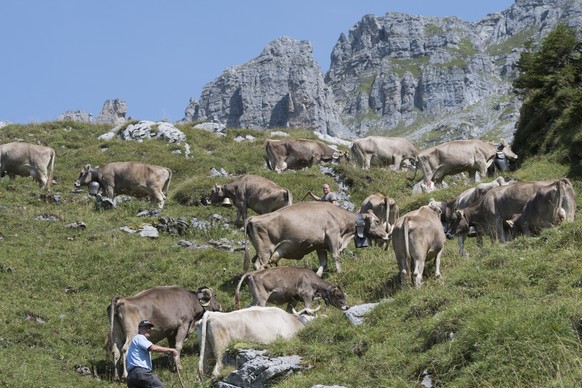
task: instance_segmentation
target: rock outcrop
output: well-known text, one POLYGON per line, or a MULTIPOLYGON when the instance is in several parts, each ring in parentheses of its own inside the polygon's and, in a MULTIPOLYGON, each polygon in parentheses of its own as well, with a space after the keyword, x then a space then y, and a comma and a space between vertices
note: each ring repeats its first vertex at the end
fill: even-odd
POLYGON ((101 124, 111 124, 115 125, 124 123, 126 120, 126 114, 128 109, 127 104, 124 100, 120 99, 115 99, 111 100, 106 100, 103 106, 101 113, 95 118, 95 122, 101 124))
POLYGON ((326 85, 320 68, 313 58, 311 44, 306 41, 298 41, 285 36, 270 42, 258 57, 245 64, 225 70, 221 76, 204 87, 199 101, 192 99, 186 110, 184 121, 215 120, 225 123, 227 127, 236 127, 262 129, 273 128, 301 127, 334 136, 349 135, 341 122, 331 89, 326 85))

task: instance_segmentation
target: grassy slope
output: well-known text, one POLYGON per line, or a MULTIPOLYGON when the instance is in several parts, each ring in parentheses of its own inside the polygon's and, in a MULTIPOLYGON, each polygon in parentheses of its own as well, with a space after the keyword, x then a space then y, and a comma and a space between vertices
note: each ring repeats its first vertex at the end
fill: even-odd
MULTIPOLYGON (((208 220, 214 212, 234 221, 234 209, 193 206, 200 195, 225 179, 209 177, 212 166, 233 173, 258 173, 292 190, 296 203, 312 188, 332 179, 321 174, 318 168, 277 175, 265 169, 263 143, 268 133, 239 130, 222 137, 183 126, 193 153, 189 160, 174 151, 185 147, 157 141, 136 142, 100 141, 96 139, 108 127, 58 122, 23 126, 13 125, 0 130, 0 143, 21 139, 51 145, 57 152, 54 193, 61 194, 59 203, 50 203, 30 179, 0 180, 0 285, 0 387, 64 387, 117 385, 107 380, 110 370, 103 351, 108 325, 105 310, 113 295, 131 295, 152 286, 176 284, 192 289, 205 284, 214 288, 225 310, 233 309, 233 291, 242 269, 242 253, 215 249, 188 250, 176 244, 184 238, 200 243, 224 237, 238 241, 244 238, 242 231, 216 223, 206 231, 196 231, 187 236, 162 235, 154 241, 120 231, 121 226, 139 227, 158 219, 135 217, 139 210, 152 207, 146 202, 133 200, 107 212, 94 212, 93 203, 85 194, 72 194, 72 185, 84 163, 96 165, 119 160, 141 160, 169 167, 174 171, 171 187, 171 197, 162 213, 167 217, 208 220), (74 371, 78 365, 94 369, 101 379, 82 376, 74 371), (256 141, 237 143, 233 138, 250 133, 256 141), (65 227, 76 221, 84 221, 88 228, 80 230, 65 227), (42 214, 58 217, 58 221, 37 220, 42 214)), ((458 257, 456 241, 448 241, 442 265, 443 280, 433 279, 430 265, 422 290, 400 290, 396 280, 397 266, 392 252, 374 248, 356 250, 352 244, 342 256, 344 273, 327 272, 326 280, 342 286, 351 304, 387 300, 369 315, 365 326, 351 327, 339 311, 329 308, 291 343, 278 342, 269 348, 275 354, 299 353, 313 368, 279 383, 281 387, 306 387, 316 384, 355 386, 416 386, 424 369, 430 371, 434 383, 444 386, 576 386, 582 383, 581 353, 582 313, 581 304, 582 270, 579 259, 582 237, 582 223, 578 221, 544 232, 540 238, 518 239, 503 246, 487 241, 480 251, 470 239, 467 244, 468 257, 458 257)), ((380 191, 397 198, 402 214, 428 202, 429 195, 411 196, 405 173, 398 174, 379 169, 364 171, 347 166, 339 169, 352 184, 351 201, 358 204, 371 192, 380 191)), ((528 161, 512 176, 524 180, 571 176, 578 193, 582 188, 580 171, 541 160, 528 161)), ((196 384, 197 342, 194 334, 185 344, 182 377, 188 386, 196 384)), ((178 375, 169 371, 167 358, 153 355, 156 372, 168 386, 179 386, 178 375)), ((453 182, 452 187, 433 194, 438 199, 449 199, 465 189, 463 182, 453 182)), ((317 259, 313 254, 301 261, 282 260, 282 265, 317 266, 317 259)), ((297 131, 292 136, 309 137, 310 133, 297 131)), ((250 300, 246 287, 243 296, 250 300)))

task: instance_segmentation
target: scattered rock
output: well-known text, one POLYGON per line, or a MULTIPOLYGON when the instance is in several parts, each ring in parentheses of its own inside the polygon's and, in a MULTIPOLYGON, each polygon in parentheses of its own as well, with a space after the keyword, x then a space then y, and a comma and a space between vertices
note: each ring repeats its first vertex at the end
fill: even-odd
POLYGON ((380 303, 384 303, 389 300, 385 300, 380 302, 374 303, 370 303, 353 306, 351 308, 344 312, 344 314, 350 321, 354 325, 360 325, 364 323, 364 316, 379 305, 380 303))
POLYGON ((238 354, 244 353, 240 358, 237 354, 236 361, 238 369, 226 377, 223 381, 219 383, 215 386, 224 388, 231 387, 265 387, 273 384, 275 379, 284 378, 296 371, 304 369, 301 364, 301 358, 297 355, 272 358, 266 357, 264 352, 259 352, 252 350, 244 350, 238 350, 238 354))
POLYGON ((70 228, 77 229, 82 228, 82 229, 86 228, 86 224, 84 222, 80 221, 78 221, 65 225, 66 228, 70 228))

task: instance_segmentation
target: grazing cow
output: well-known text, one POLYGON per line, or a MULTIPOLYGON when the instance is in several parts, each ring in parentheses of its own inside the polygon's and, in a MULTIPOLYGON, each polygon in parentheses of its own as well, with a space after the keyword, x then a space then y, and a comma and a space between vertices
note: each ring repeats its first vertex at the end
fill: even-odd
MULTIPOLYGON (((494 242, 497 238, 501 243, 505 243, 506 239, 504 227, 506 220, 511 220, 515 214, 521 213, 526 203, 537 191, 541 187, 545 186, 557 180, 551 181, 519 182, 511 185, 496 187, 489 190, 479 202, 464 209, 459 210, 455 210, 449 230, 447 232, 447 238, 451 239, 456 235, 463 235, 468 233, 470 226, 475 226, 479 244, 482 235, 488 235, 494 242)), ((567 185, 570 185, 570 190, 567 186, 565 192, 572 190, 570 181, 565 178, 561 180, 567 185)))
POLYGON ((132 338, 138 332, 138 325, 141 320, 147 319, 154 325, 149 339, 153 344, 167 337, 169 346, 176 349, 178 353, 174 361, 176 366, 180 368, 180 354, 184 341, 194 330, 194 322, 202 318, 205 311, 220 311, 221 307, 215 298, 213 290, 207 287, 201 287, 195 292, 175 286, 151 288, 131 297, 125 297, 115 296, 107 308, 110 326, 107 344, 107 354, 113 354, 115 373, 115 380, 119 379, 117 365, 122 357, 123 367, 123 378, 127 378, 126 359, 126 354, 132 338))
POLYGON ((467 171, 471 180, 475 181, 477 171, 481 178, 486 177, 488 168, 493 162, 498 152, 503 152, 506 158, 512 160, 516 160, 517 156, 511 149, 509 145, 503 139, 498 146, 491 142, 479 140, 456 140, 435 146, 422 151, 418 154, 416 170, 413 179, 414 180, 416 176, 416 172, 420 166, 424 176, 424 183, 429 187, 433 181, 437 186, 441 184, 444 176, 456 174, 467 171))
POLYGON ((522 234, 528 236, 532 234, 538 235, 542 228, 546 228, 560 224, 566 219, 566 212, 563 208, 562 202, 565 197, 566 187, 566 183, 560 179, 555 182, 539 188, 535 194, 526 202, 521 213, 515 216, 514 219, 508 221, 508 223, 513 230, 514 234, 522 234))
POLYGON ((409 161, 414 162, 419 152, 412 142, 405 138, 394 137, 370 136, 364 138, 358 139, 353 142, 351 149, 351 155, 355 163, 360 167, 367 169, 372 165, 393 165, 396 171, 400 170, 402 162, 409 161))
POLYGON ((350 161, 347 153, 339 151, 320 141, 303 139, 293 139, 291 140, 269 140, 265 141, 267 166, 272 170, 279 173, 288 169, 297 170, 310 167, 321 162, 331 162, 346 163, 350 161))
MULTIPOLYGON (((394 199, 379 193, 374 193, 369 196, 363 201, 358 213, 365 213, 371 210, 380 220, 385 226, 386 232, 390 235, 392 226, 399 216, 399 208, 394 199)), ((384 244, 387 250, 388 245, 381 241, 378 241, 379 245, 384 244)))
POLYGON ((40 188, 46 188, 50 192, 52 181, 55 157, 55 150, 49 147, 21 142, 14 142, 0 145, 0 178, 8 174, 12 180, 17 175, 24 177, 30 176, 37 181, 40 188))
POLYGON ((339 286, 333 286, 323 280, 311 269, 294 267, 276 267, 247 273, 242 276, 235 291, 235 308, 240 309, 240 288, 245 279, 248 278, 248 283, 252 296, 251 306, 266 306, 267 302, 278 304, 287 304, 287 312, 292 312, 300 300, 304 303, 306 309, 310 310, 312 301, 317 298, 322 298, 327 305, 331 305, 343 310, 349 309, 344 293, 339 286))
POLYGON ((239 224, 241 216, 243 224, 247 217, 247 207, 259 214, 269 213, 278 209, 292 204, 292 195, 290 191, 263 177, 249 174, 243 176, 232 182, 222 185, 216 185, 207 201, 211 204, 221 204, 225 198, 229 198, 237 209, 237 216, 235 224, 239 224))
POLYGON ((98 167, 92 168, 90 164, 85 165, 82 169, 78 178, 75 183, 75 187, 86 185, 93 181, 98 182, 108 198, 112 200, 118 194, 125 194, 134 196, 139 198, 144 197, 150 197, 151 201, 157 203, 159 208, 163 208, 166 197, 169 189, 172 173, 169 168, 138 162, 113 162, 107 164, 100 168, 98 167))
POLYGON ((404 287, 412 279, 416 287, 421 286, 424 267, 427 260, 435 259, 435 277, 439 278, 441 276, 440 269, 440 260, 444 249, 445 241, 445 237, 440 220, 440 209, 436 207, 426 206, 422 206, 418 209, 410 212, 399 218, 394 225, 392 233, 392 244, 399 267, 401 283, 404 287))
POLYGON ((198 367, 198 372, 201 379, 212 370, 212 378, 219 377, 219 372, 223 365, 222 356, 228 345, 236 340, 268 344, 279 338, 288 340, 295 336, 305 325, 308 321, 314 318, 300 313, 294 315, 276 307, 268 307, 255 306, 226 313, 212 312, 205 313, 202 319, 196 323, 198 339, 200 348, 200 357, 198 367), (211 367, 214 362, 214 368, 211 367))
MULTIPOLYGON (((495 187, 504 186, 515 183, 515 180, 506 181, 503 177, 499 176, 496 180, 486 183, 481 183, 474 187, 466 190, 459 195, 454 200, 446 202, 438 202, 431 199, 429 204, 431 203, 437 205, 441 210, 441 221, 444 226, 445 234, 448 231, 450 223, 452 222, 454 211, 458 209, 464 209, 475 204, 490 190, 495 187)), ((464 244, 467 234, 458 235, 459 255, 464 256, 464 244)))
MULTIPOLYGON (((339 256, 356 234, 356 214, 327 202, 308 201, 298 203, 282 208, 275 212, 248 218, 245 230, 256 251, 256 255, 253 259, 255 269, 265 268, 270 264, 277 264, 280 258, 299 260, 312 251, 316 251, 320 262, 317 275, 321 277, 327 265, 327 255, 326 251, 330 251, 334 259, 337 271, 341 271, 339 256)), ((389 236, 379 219, 371 211, 357 216, 363 218, 364 224, 364 233, 371 239, 389 240, 389 236)), ((243 270, 248 272, 249 262, 248 245, 245 239, 245 250, 243 270)))

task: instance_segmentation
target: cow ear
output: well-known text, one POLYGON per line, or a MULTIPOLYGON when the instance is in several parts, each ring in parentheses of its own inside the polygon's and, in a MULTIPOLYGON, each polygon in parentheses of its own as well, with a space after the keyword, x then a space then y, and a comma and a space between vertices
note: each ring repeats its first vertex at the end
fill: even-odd
POLYGON ((91 167, 91 165, 90 164, 86 164, 83 168, 84 171, 86 172, 90 171, 91 167))

